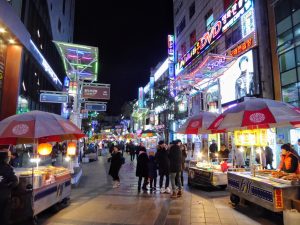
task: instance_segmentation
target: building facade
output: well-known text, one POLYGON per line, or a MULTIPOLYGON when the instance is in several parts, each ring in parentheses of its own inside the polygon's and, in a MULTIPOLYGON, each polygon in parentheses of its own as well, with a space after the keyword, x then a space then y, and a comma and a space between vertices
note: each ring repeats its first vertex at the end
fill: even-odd
MULTIPOLYGON (((54 19, 54 12, 51 12, 51 2, 30 0, 26 1, 7 1, 1 0, 0 3, 0 98, 0 119, 19 113, 26 112, 30 110, 39 110, 53 112, 60 114, 61 104, 55 104, 43 103, 39 101, 40 90, 55 91, 61 91, 65 74, 59 55, 52 41, 56 38, 65 41, 72 41, 74 18, 74 1, 67 1, 69 7, 65 7, 65 13, 69 18, 61 21, 61 27, 68 27, 68 29, 59 31, 59 26, 55 29, 52 22, 54 19)), ((65 1, 61 1, 61 9, 65 1)), ((56 8, 60 5, 56 3, 56 8)), ((56 10, 61 11, 58 7, 56 10)))
POLYGON ((272 65, 269 34, 268 17, 266 13, 268 7, 266 1, 250 0, 205 0, 201 1, 189 0, 174 0, 174 69, 170 70, 171 87, 174 91, 175 105, 175 120, 174 124, 175 130, 185 121, 187 117, 197 114, 202 110, 214 112, 221 112, 247 97, 251 96, 274 99, 272 65))

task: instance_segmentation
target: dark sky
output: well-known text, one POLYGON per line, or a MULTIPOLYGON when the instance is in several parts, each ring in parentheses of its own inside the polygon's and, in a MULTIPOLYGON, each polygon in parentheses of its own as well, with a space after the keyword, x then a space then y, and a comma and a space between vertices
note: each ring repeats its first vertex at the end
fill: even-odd
POLYGON ((138 0, 93 1, 81 0, 76 0, 75 16, 74 43, 96 46, 99 48, 99 58, 100 66, 98 82, 111 84, 111 99, 108 105, 108 115, 118 115, 124 102, 137 98, 138 94, 138 87, 146 85, 149 80, 150 70, 167 57, 167 35, 173 33, 173 27, 172 0, 152 0, 148 1, 138 0))

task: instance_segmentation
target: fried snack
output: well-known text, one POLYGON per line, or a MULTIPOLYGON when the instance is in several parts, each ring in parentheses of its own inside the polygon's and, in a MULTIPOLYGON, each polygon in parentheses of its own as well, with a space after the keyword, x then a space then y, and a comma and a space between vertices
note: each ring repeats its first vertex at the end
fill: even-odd
POLYGON ((277 178, 281 178, 287 175, 288 175, 288 174, 282 171, 274 171, 272 172, 271 173, 272 177, 277 178))
POLYGON ((283 176, 282 179, 287 180, 294 181, 298 181, 299 179, 298 175, 294 174, 288 174, 290 175, 283 176))

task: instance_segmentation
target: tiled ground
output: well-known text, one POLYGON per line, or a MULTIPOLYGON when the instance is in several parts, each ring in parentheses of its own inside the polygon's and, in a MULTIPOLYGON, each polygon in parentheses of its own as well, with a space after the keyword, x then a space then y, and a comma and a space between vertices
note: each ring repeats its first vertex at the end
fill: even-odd
POLYGON ((242 206, 235 209, 229 204, 229 194, 225 191, 220 191, 202 190, 198 188, 191 188, 185 187, 185 191, 183 197, 175 200, 171 200, 168 194, 152 193, 137 193, 137 180, 135 176, 135 163, 130 163, 128 156, 121 170, 121 187, 117 189, 111 189, 111 179, 107 174, 109 164, 107 162, 105 157, 100 157, 99 161, 86 164, 83 165, 84 174, 78 187, 72 189, 71 203, 68 207, 55 214, 49 212, 45 212, 39 215, 39 224, 46 225, 103 225, 105 224, 124 225, 128 224, 135 225, 141 224, 146 225, 214 225, 222 224, 235 225, 250 225, 262 224, 269 225, 282 224, 282 217, 269 213, 261 217, 255 216, 250 207, 242 206))

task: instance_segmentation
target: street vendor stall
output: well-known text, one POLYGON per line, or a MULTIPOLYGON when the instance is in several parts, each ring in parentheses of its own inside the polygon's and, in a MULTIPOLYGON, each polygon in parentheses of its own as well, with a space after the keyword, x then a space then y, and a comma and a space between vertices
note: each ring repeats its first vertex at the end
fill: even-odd
POLYGON ((70 198, 71 190, 71 173, 73 170, 73 162, 77 161, 78 148, 76 142, 69 142, 67 149, 67 157, 69 164, 69 168, 49 166, 39 166, 42 159, 53 151, 52 146, 54 142, 60 142, 68 140, 77 140, 85 136, 73 123, 56 114, 39 111, 34 111, 26 113, 12 116, 5 119, 0 122, 0 144, 7 144, 11 145, 24 144, 32 144, 33 148, 32 153, 29 159, 31 163, 32 167, 26 168, 24 167, 15 169, 16 174, 19 178, 19 183, 17 188, 12 191, 12 212, 11 223, 21 222, 33 218, 42 211, 53 206, 58 206, 66 202, 70 198))
MULTIPOLYGON (((235 131, 235 143, 244 139, 242 144, 248 141, 251 148, 250 152, 249 165, 252 172, 228 172, 228 189, 231 194, 231 200, 234 204, 238 204, 242 200, 246 200, 274 212, 278 212, 295 207, 291 202, 298 202, 300 197, 300 179, 299 174, 279 172, 267 170, 263 170, 263 164, 256 165, 254 158, 255 151, 254 146, 258 144, 256 138, 260 139, 261 145, 266 145, 265 141, 267 134, 266 130, 260 133, 259 129, 267 129, 279 127, 299 127, 300 123, 300 109, 286 103, 267 99, 249 98, 224 112, 212 123, 208 129, 216 130, 235 131), (246 141, 243 133, 248 136, 246 141), (245 130, 253 130, 253 132, 243 131, 245 130)), ((260 160, 262 163, 262 158, 261 151, 258 151, 260 160)))

